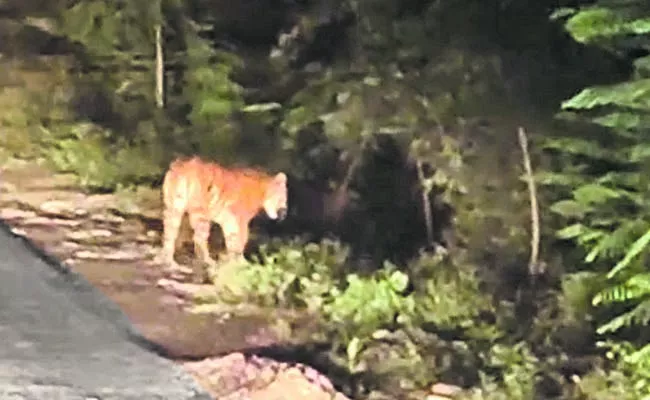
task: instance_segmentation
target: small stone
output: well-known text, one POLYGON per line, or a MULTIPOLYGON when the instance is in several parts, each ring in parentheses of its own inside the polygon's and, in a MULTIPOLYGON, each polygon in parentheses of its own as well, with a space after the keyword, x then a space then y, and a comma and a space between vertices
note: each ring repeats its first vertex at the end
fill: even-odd
POLYGON ((119 250, 115 251, 111 251, 103 258, 107 260, 120 261, 134 261, 142 259, 145 255, 141 251, 133 250, 119 250))
POLYGON ((77 249, 81 247, 81 245, 75 242, 68 241, 64 241, 61 245, 62 248, 71 249, 77 249))
POLYGON ((7 193, 11 192, 15 192, 17 189, 16 185, 13 184, 8 182, 1 182, 0 185, 0 192, 7 192, 7 193))
POLYGON ((27 219, 23 221, 23 225, 29 225, 56 226, 75 227, 80 225, 82 221, 66 219, 58 218, 51 218, 38 216, 33 218, 27 219))
POLYGON ((439 382, 431 386, 430 390, 432 394, 449 398, 454 396, 461 392, 462 388, 458 386, 439 382))
POLYGON ((105 229, 92 229, 87 231, 74 231, 67 233, 67 237, 72 240, 86 240, 99 237, 109 237, 113 235, 112 231, 105 229))
POLYGON ((167 295, 169 296, 162 296, 160 299, 160 303, 164 305, 184 305, 186 302, 182 299, 175 296, 173 296, 167 295))
POLYGON ((32 218, 36 217, 36 213, 32 211, 26 211, 18 209, 12 208, 4 208, 0 210, 0 218, 5 220, 22 219, 32 218))
POLYGON ((64 214, 69 211, 73 208, 70 203, 60 200, 51 200, 43 203, 39 206, 39 210, 46 213, 55 214, 64 214))
POLYGON ((92 221, 97 222, 119 223, 121 223, 125 221, 126 220, 122 217, 118 216, 109 214, 93 214, 90 218, 92 221))
POLYGON ((141 254, 134 251, 109 251, 100 253, 88 250, 80 250, 75 253, 74 256, 79 259, 92 260, 124 261, 132 261, 137 260, 141 258, 141 254))
POLYGON ((15 227, 12 227, 11 230, 12 233, 18 236, 27 236, 27 232, 23 229, 15 227))
POLYGON ((74 257, 78 259, 87 260, 97 260, 102 259, 102 255, 96 252, 94 252, 87 250, 83 250, 75 252, 74 257))

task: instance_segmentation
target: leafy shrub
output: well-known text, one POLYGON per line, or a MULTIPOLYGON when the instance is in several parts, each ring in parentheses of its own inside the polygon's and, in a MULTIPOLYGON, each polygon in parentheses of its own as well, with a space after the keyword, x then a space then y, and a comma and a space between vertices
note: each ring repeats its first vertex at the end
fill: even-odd
MULTIPOLYGON (((636 397, 629 397, 630 399, 645 398, 650 395, 650 345, 646 345, 641 347, 632 343, 624 341, 605 341, 597 343, 599 347, 607 349, 606 357, 614 362, 616 369, 607 373, 608 378, 619 384, 610 389, 616 392, 621 390, 620 386, 624 386, 629 391, 634 393, 636 397)), ((580 387, 586 387, 585 384, 580 387)))
POLYGON ((51 138, 49 146, 44 150, 47 158, 58 171, 74 173, 83 187, 94 189, 115 189, 121 186, 149 180, 161 174, 161 169, 150 152, 135 146, 110 146, 103 140, 101 131, 89 124, 79 124, 72 127, 69 137, 62 138, 51 138))
POLYGON ((466 398, 473 400, 506 400, 513 399, 522 400, 535 398, 535 392, 536 376, 539 370, 539 361, 524 341, 513 345, 495 344, 483 357, 488 368, 497 368, 500 372, 500 379, 493 378, 483 372, 479 373, 481 377, 481 386, 470 390, 466 398))
POLYGON ((434 325, 435 329, 464 330, 485 341, 501 337, 501 331, 495 326, 480 322, 478 316, 483 312, 494 311, 490 297, 481 291, 475 267, 467 263, 457 265, 439 255, 424 254, 409 266, 413 276, 417 278, 414 282, 394 265, 386 262, 383 268, 367 276, 345 272, 348 248, 335 241, 325 240, 318 244, 305 244, 297 240, 270 250, 270 246, 264 247, 254 262, 223 264, 214 279, 218 294, 216 301, 228 303, 252 303, 265 307, 300 308, 319 317, 322 329, 319 337, 331 343, 330 357, 352 373, 367 371, 377 376, 385 376, 380 385, 414 388, 435 381, 437 374, 466 369, 474 371, 479 360, 471 354, 475 349, 461 341, 448 342, 421 328, 424 324, 434 325))
POLYGON ((348 275, 346 279, 347 284, 343 290, 335 286, 330 290, 328 299, 323 304, 323 312, 326 325, 334 334, 334 351, 341 345, 345 348, 347 358, 347 365, 350 370, 356 370, 357 359, 365 346, 381 328, 392 327, 396 324, 404 324, 413 316, 415 309, 415 302, 412 294, 405 294, 409 280, 407 275, 402 272, 395 270, 395 267, 387 263, 384 269, 367 278, 360 277, 355 274, 348 275))
POLYGON ((348 249, 335 241, 325 240, 319 244, 306 244, 296 240, 273 252, 266 245, 260 249, 260 253, 253 262, 230 264, 220 268, 214 280, 220 294, 220 300, 231 303, 250 302, 263 306, 299 307, 304 306, 311 312, 319 312, 323 306, 324 300, 338 281, 335 276, 347 257, 348 249))
POLYGON ((572 394, 574 398, 585 398, 591 400, 608 400, 612 399, 629 400, 638 400, 647 398, 648 394, 647 388, 641 388, 635 378, 635 373, 631 371, 623 365, 619 365, 610 370, 597 369, 592 371, 580 378, 574 377, 575 384, 572 394))
POLYGON ((471 328, 477 325, 477 317, 483 312, 494 311, 490 297, 479 289, 480 282, 475 266, 469 263, 444 260, 441 255, 430 255, 424 254, 409 267, 419 277, 416 281, 417 294, 416 307, 418 316, 422 322, 431 323, 438 329, 471 328))

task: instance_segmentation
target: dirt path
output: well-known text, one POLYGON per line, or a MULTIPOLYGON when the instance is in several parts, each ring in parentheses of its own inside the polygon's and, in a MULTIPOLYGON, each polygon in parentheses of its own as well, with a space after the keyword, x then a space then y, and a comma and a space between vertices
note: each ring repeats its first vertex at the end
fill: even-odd
POLYGON ((0 168, 0 216, 16 233, 27 237, 38 246, 84 276, 121 307, 132 322, 146 338, 163 347, 172 359, 191 358, 202 360, 182 363, 196 378, 219 399, 328 399, 334 396, 345 397, 336 393, 328 379, 313 369, 293 363, 282 363, 262 357, 244 356, 241 352, 248 349, 281 343, 283 339, 270 320, 262 317, 246 317, 193 314, 187 312, 185 307, 190 299, 159 283, 189 285, 190 277, 177 271, 171 271, 156 263, 153 256, 158 250, 160 232, 144 223, 141 218, 123 216, 114 209, 120 200, 114 195, 87 195, 78 190, 70 176, 53 174, 45 168, 26 163, 14 163, 0 168))

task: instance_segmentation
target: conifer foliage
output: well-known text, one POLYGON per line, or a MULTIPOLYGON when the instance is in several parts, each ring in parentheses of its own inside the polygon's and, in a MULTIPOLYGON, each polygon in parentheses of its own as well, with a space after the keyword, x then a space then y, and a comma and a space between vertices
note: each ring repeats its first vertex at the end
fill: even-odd
MULTIPOLYGON (((553 154, 558 166, 555 172, 542 174, 540 180, 562 196, 550 207, 554 213, 562 217, 567 225, 556 234, 561 238, 574 241, 585 253, 584 261, 596 271, 607 271, 605 288, 594 295, 592 303, 597 306, 609 306, 613 317, 599 327, 599 334, 612 333, 625 328, 646 325, 650 320, 650 276, 647 265, 647 258, 650 241, 650 182, 648 178, 650 155, 650 57, 647 50, 650 45, 650 4, 644 1, 602 1, 579 9, 559 9, 553 17, 568 17, 565 26, 569 33, 579 42, 603 47, 620 56, 639 55, 635 58, 629 78, 622 82, 585 88, 562 104, 561 117, 589 122, 583 135, 548 138, 543 146, 553 154)), ((623 362, 633 364, 640 374, 648 364, 650 346, 644 343, 636 343, 645 347, 629 352, 619 352, 623 362)), ((649 387, 645 376, 639 376, 639 386, 645 394, 649 387)))

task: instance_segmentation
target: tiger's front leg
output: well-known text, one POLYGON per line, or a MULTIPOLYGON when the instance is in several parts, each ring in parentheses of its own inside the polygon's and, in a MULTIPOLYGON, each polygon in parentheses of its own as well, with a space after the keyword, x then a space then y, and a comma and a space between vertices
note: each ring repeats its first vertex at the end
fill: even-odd
POLYGON ((244 255, 244 251, 249 238, 249 230, 248 221, 243 221, 233 215, 228 215, 227 217, 223 218, 220 224, 223 232, 226 249, 226 257, 228 261, 239 260, 243 259, 244 255))

